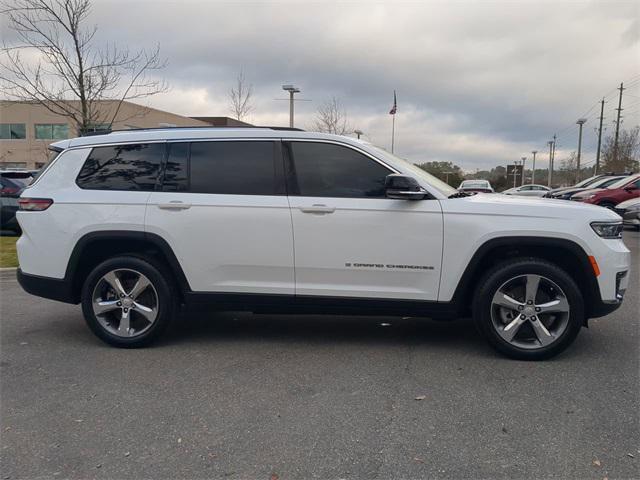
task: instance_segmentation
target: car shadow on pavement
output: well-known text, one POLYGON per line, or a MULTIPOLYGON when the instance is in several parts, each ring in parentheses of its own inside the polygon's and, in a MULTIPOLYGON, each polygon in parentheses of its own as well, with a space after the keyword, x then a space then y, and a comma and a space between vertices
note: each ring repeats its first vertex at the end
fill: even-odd
POLYGON ((458 319, 450 321, 436 321, 425 318, 409 317, 369 317, 326 315, 277 315, 255 314, 240 312, 226 312, 222 313, 187 314, 175 319, 169 330, 159 342, 157 346, 183 344, 206 344, 222 342, 238 342, 251 343, 260 342, 283 343, 289 345, 297 343, 308 345, 345 344, 372 344, 378 347, 419 346, 436 346, 447 348, 463 349, 470 352, 486 354, 488 350, 484 341, 476 330, 471 319, 458 319))

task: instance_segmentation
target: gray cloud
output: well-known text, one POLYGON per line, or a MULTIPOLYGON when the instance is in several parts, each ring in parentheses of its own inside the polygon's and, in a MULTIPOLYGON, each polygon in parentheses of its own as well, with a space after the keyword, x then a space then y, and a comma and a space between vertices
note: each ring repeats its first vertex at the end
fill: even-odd
MULTIPOLYGON (((287 124, 287 104, 273 99, 284 98, 280 85, 291 81, 302 88, 303 96, 314 101, 298 103, 298 124, 308 126, 319 103, 334 95, 340 98, 355 125, 366 132, 371 141, 386 147, 389 143, 392 90, 398 90, 397 153, 414 161, 452 160, 467 169, 482 168, 516 159, 534 149, 544 151, 546 142, 554 132, 561 131, 560 154, 575 148, 575 120, 604 95, 615 94, 613 90, 621 80, 635 81, 628 92, 640 96, 640 64, 638 54, 638 30, 639 8, 637 2, 578 3, 574 2, 442 2, 424 3, 242 2, 148 1, 126 2, 103 0, 94 4, 93 19, 99 26, 100 39, 138 47, 160 44, 170 66, 163 72, 173 88, 170 94, 155 98, 150 104, 185 114, 228 114, 226 94, 240 68, 254 85, 256 101, 253 121, 265 124, 287 124)), ((599 112, 591 111, 585 133, 586 156, 593 150, 595 118, 599 112)), ((613 102, 608 102, 606 116, 613 119, 613 102)), ((626 125, 638 120, 630 108, 626 125)))

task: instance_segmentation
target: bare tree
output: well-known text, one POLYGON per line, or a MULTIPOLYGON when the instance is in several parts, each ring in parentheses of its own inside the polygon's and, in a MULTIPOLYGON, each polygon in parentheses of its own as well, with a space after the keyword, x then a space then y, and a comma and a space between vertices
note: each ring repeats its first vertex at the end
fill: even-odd
POLYGON ((17 40, 15 44, 4 44, 1 51, 0 74, 3 96, 8 99, 33 102, 41 105, 53 113, 69 118, 81 134, 97 124, 106 124, 110 127, 117 118, 123 101, 145 98, 168 90, 164 81, 149 77, 150 73, 165 67, 165 62, 160 58, 159 45, 150 51, 143 50, 133 51, 120 49, 114 45, 99 47, 94 46, 94 39, 97 29, 96 25, 86 25, 91 9, 91 0, 6 0, 2 5, 2 13, 7 16, 9 26, 16 34, 17 40), (101 108, 100 101, 111 100, 113 104, 109 109, 101 108))
POLYGON ((604 140, 601 157, 603 162, 602 171, 609 171, 621 173, 627 171, 636 171, 640 165, 640 127, 637 126, 629 130, 621 130, 619 136, 617 154, 616 153, 614 136, 609 136, 604 140))
POLYGON ((331 99, 324 103, 318 108, 314 125, 314 129, 320 132, 341 135, 352 133, 353 129, 348 122, 347 113, 343 108, 339 99, 332 97, 331 99))
POLYGON ((253 87, 251 84, 247 85, 244 76, 242 69, 238 75, 236 86, 229 91, 230 109, 237 120, 241 121, 253 110, 253 106, 251 102, 253 91, 253 87))

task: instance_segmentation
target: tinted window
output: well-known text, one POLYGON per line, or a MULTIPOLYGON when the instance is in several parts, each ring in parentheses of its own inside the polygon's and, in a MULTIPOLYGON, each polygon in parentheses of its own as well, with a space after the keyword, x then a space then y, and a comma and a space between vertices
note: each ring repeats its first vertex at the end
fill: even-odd
POLYGON ((219 141, 215 142, 195 142, 190 145, 190 186, 189 191, 195 193, 262 195, 273 195, 277 192, 274 156, 274 143, 261 141, 219 141))
POLYGON ((385 177, 393 172, 370 158, 352 149, 334 144, 306 142, 292 142, 291 147, 295 172, 300 195, 307 196, 330 197, 342 197, 361 198, 366 197, 385 198, 385 177))
POLYGON ((170 191, 179 192, 188 190, 188 167, 189 143, 170 143, 169 150, 165 170, 163 184, 163 191, 170 191))
POLYGON ((0 126, 0 139, 26 139, 26 124, 12 124, 2 123, 0 126))
POLYGON ((68 138, 69 134, 68 124, 35 124, 35 139, 64 139, 68 138))
POLYGON ((101 147, 94 148, 85 163, 77 178, 77 184, 82 188, 91 189, 149 191, 154 190, 165 148, 165 143, 159 144, 142 144, 101 147))

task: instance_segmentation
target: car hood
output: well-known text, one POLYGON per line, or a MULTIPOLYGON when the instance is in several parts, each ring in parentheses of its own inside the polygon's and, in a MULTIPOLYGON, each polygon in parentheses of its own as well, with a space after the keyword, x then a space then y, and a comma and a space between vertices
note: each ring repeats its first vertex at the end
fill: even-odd
POLYGON ((552 194, 555 195, 561 196, 570 195, 587 190, 589 188, 579 188, 567 187, 569 188, 565 188, 560 191, 552 191, 552 194))
MULTIPOLYGON (((563 192, 576 188, 576 187, 572 186, 568 186, 570 187, 563 187, 552 189, 548 192, 546 193, 553 194, 559 193, 563 192)), ((583 187, 577 187, 578 188, 580 189, 583 187)))
POLYGON ((585 198, 593 194, 602 192, 606 190, 605 188, 595 188, 591 189, 587 189, 575 194, 575 197, 580 198, 585 198))
POLYGON ((615 207, 618 209, 625 209, 635 205, 639 205, 640 203, 640 198, 633 198, 620 203, 615 207))
POLYGON ((440 200, 444 213, 463 213, 502 216, 511 216, 574 220, 585 219, 591 221, 614 221, 619 220, 619 216, 612 211, 598 206, 583 203, 534 197, 523 197, 486 194, 479 193, 468 197, 440 200))

